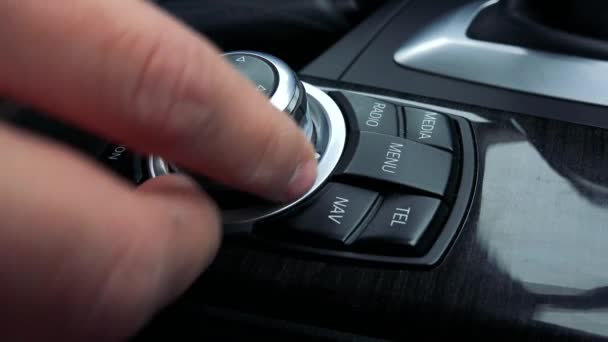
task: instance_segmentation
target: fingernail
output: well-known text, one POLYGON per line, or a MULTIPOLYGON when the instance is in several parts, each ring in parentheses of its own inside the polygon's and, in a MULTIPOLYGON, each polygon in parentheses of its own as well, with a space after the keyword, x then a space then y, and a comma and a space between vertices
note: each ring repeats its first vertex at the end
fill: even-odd
POLYGON ((292 176, 289 182, 287 187, 286 200, 291 201, 297 199, 305 194, 312 186, 316 178, 317 172, 317 165, 316 160, 312 159, 303 163, 297 167, 292 176))

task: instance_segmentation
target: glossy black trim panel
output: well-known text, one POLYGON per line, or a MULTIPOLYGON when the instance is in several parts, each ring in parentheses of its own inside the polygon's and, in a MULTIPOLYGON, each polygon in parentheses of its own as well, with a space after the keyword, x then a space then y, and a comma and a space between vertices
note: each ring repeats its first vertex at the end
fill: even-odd
MULTIPOLYGON (((175 332, 175 324, 180 325, 180 333, 202 331, 206 321, 197 315, 200 305, 213 305, 285 320, 394 340, 406 340, 419 337, 431 340, 470 337, 480 337, 502 341, 543 340, 592 341, 608 339, 607 290, 608 282, 606 245, 608 238, 608 130, 460 104, 427 100, 424 105, 432 110, 437 106, 461 111, 472 125, 477 145, 478 165, 477 185, 469 214, 457 238, 439 265, 431 268, 407 267, 375 263, 350 262, 342 258, 314 258, 312 254, 288 253, 244 240, 226 241, 212 267, 155 327, 159 331, 175 332)), ((322 86, 413 100, 409 95, 386 89, 308 79, 309 82, 322 86)))

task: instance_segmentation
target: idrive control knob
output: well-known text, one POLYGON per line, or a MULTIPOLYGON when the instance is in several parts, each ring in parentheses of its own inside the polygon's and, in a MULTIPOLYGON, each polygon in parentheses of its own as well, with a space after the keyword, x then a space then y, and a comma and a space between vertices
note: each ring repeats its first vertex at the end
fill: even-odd
MULTIPOLYGON (((278 58, 264 53, 252 51, 235 51, 224 54, 225 58, 253 84, 258 90, 268 97, 271 104, 280 111, 291 117, 300 127, 317 151, 318 172, 315 182, 307 194, 290 203, 270 203, 254 196, 240 192, 209 180, 201 176, 193 175, 219 205, 222 211, 224 225, 235 227, 247 226, 253 222, 282 212, 296 205, 316 191, 329 177, 339 161, 346 142, 346 125, 340 109, 330 96, 317 87, 305 82, 301 82, 294 71, 285 63, 278 58)), ((171 173, 190 172, 165 160, 159 156, 148 156, 147 167, 149 177, 156 177, 171 173)))
POLYGON ((312 133, 313 129, 308 107, 306 92, 303 85, 299 80, 295 72, 285 63, 277 57, 259 52, 247 51, 236 51, 225 54, 225 58, 233 64, 235 68, 247 77, 254 85, 257 89, 269 97, 270 101, 277 109, 290 115, 300 126, 309 138, 312 138, 312 133))

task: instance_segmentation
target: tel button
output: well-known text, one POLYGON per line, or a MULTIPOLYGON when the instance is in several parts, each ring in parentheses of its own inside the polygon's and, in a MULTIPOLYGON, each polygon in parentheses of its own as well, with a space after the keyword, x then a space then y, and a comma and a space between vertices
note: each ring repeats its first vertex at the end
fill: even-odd
POLYGON ((443 115, 438 113, 423 110, 411 107, 405 107, 406 125, 406 137, 411 140, 437 147, 450 151, 453 151, 453 146, 451 129, 449 119, 443 115))
POLYGON ((374 218, 357 239, 356 244, 368 248, 383 248, 391 245, 400 248, 404 252, 422 252, 425 246, 425 239, 429 234, 428 228, 436 215, 441 205, 441 201, 437 199, 427 197, 408 195, 392 195, 387 198, 374 218))
POLYGON ((335 242, 344 243, 349 236, 357 227, 372 207, 378 196, 375 192, 339 183, 329 183, 320 195, 315 199, 311 205, 296 213, 288 218, 285 223, 287 227, 281 227, 282 233, 288 232, 297 235, 305 235, 316 239, 335 242))

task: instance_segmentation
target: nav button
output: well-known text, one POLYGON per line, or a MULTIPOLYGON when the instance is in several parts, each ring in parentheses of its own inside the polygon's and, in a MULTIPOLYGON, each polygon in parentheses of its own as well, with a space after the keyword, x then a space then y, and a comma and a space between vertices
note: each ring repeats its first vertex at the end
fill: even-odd
POLYGON ((314 199, 311 205, 298 212, 289 216, 277 229, 280 234, 287 234, 298 236, 304 236, 319 240, 343 243, 357 227, 372 207, 378 196, 375 192, 339 183, 329 183, 320 196, 314 199))

